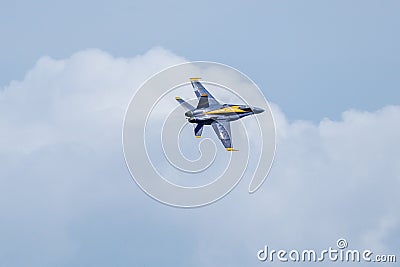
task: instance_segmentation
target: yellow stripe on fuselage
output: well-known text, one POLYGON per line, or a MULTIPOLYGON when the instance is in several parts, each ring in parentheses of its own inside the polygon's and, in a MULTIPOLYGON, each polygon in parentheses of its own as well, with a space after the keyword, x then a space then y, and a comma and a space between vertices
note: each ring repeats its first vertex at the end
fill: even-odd
POLYGON ((209 111, 204 113, 205 114, 215 114, 232 113, 243 113, 247 112, 239 108, 239 106, 231 106, 229 107, 223 108, 216 110, 209 111))

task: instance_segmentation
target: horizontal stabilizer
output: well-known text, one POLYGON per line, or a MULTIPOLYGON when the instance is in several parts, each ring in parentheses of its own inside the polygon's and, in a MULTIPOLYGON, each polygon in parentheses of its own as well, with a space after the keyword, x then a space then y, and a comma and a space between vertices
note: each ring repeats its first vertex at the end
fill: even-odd
POLYGON ((178 96, 175 98, 185 109, 189 110, 193 110, 195 108, 187 102, 182 99, 178 96))

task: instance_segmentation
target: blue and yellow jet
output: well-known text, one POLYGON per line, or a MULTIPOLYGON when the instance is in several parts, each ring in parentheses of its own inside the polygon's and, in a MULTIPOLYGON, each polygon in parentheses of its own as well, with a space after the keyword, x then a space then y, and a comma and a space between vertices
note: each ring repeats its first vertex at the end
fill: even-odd
POLYGON ((196 139, 201 137, 204 125, 211 125, 227 151, 236 151, 232 146, 231 137, 230 122, 237 120, 250 115, 258 114, 264 112, 263 109, 246 105, 220 104, 204 87, 199 81, 200 78, 189 78, 193 87, 195 95, 196 95, 199 101, 196 108, 189 104, 179 97, 175 98, 186 110, 185 115, 190 123, 194 123, 194 132, 196 139))

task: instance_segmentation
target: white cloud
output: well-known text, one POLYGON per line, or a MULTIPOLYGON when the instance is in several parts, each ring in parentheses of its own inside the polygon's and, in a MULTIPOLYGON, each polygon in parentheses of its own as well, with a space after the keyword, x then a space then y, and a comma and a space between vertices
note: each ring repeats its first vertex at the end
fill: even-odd
POLYGON ((0 147, 2 152, 14 151, 27 153, 46 144, 61 142, 75 142, 94 147, 102 146, 115 139, 115 133, 119 131, 125 109, 134 91, 149 77, 162 69, 186 60, 160 48, 155 48, 143 55, 132 58, 115 58, 102 51, 94 49, 78 52, 67 59, 57 60, 47 57, 40 58, 34 67, 26 76, 23 81, 14 81, 2 91, 0 96, 1 104, 0 109, 2 126, 10 133, 0 141, 0 147))
POLYGON ((252 196, 246 196, 247 181, 243 181, 223 202, 225 210, 211 207, 213 221, 225 221, 222 225, 216 224, 207 229, 214 238, 224 240, 216 243, 206 239, 200 241, 207 253, 218 251, 227 257, 231 252, 240 255, 250 264, 256 264, 256 251, 266 245, 273 249, 326 249, 331 246, 336 248, 336 239, 346 238, 349 244, 349 249, 372 249, 375 253, 392 254, 397 252, 398 241, 397 237, 400 230, 400 213, 398 206, 400 199, 398 192, 400 183, 400 144, 397 139, 400 134, 400 126, 395 122, 400 120, 400 106, 388 106, 374 112, 349 110, 343 113, 340 121, 323 120, 318 124, 305 121, 289 122, 276 105, 272 105, 277 127, 277 150, 275 163, 269 176, 262 188, 252 196))
MULTIPOLYGON (((349 111, 343 112, 341 121, 322 120, 318 125, 296 122, 289 124, 286 130, 286 138, 281 139, 280 143, 285 152, 286 160, 281 163, 284 170, 293 165, 301 178, 301 182, 307 183, 299 187, 304 194, 309 193, 317 195, 319 200, 310 205, 316 208, 321 207, 321 202, 328 205, 328 209, 321 210, 321 215, 331 215, 334 222, 345 234, 352 235, 356 233, 355 237, 361 240, 368 230, 378 228, 382 218, 389 216, 399 219, 400 213, 395 204, 399 201, 397 192, 400 181, 400 169, 397 163, 400 159, 400 143, 396 140, 400 133, 400 128, 395 122, 400 119, 400 106, 389 106, 374 112, 349 111)), ((297 180, 295 174, 292 178, 297 180)), ((291 180, 290 176, 286 176, 291 180)))
POLYGON ((111 265, 116 262, 121 266, 143 265, 148 260, 161 261, 172 266, 227 264, 231 266, 257 265, 256 253, 264 244, 287 248, 324 248, 334 246, 337 238, 346 237, 351 248, 364 247, 395 253, 399 230, 400 214, 398 210, 400 177, 399 106, 388 106, 374 112, 349 110, 343 113, 340 121, 323 120, 319 123, 300 121, 289 122, 276 105, 272 105, 277 125, 277 156, 270 175, 261 189, 253 195, 247 195, 248 181, 243 181, 225 199, 201 209, 183 210, 164 206, 147 197, 130 179, 122 158, 121 130, 124 111, 134 91, 144 80, 163 68, 185 60, 161 48, 156 48, 141 56, 129 59, 113 57, 99 50, 88 50, 79 52, 66 59, 58 60, 42 57, 22 81, 13 81, 0 92, 0 158, 2 165, 0 172, 0 210, 2 217, 0 232, 0 265, 13 266, 111 265))
POLYGON ((101 210, 119 210, 114 206, 121 206, 120 202, 127 201, 126 197, 119 197, 124 190, 135 188, 125 168, 122 153, 121 128, 125 110, 135 90, 149 77, 162 69, 186 60, 160 48, 155 48, 143 55, 132 58, 115 58, 102 51, 94 49, 79 52, 66 59, 57 60, 49 57, 42 57, 22 81, 14 81, 0 91, 0 155, 2 163, 0 170, 0 211, 2 218, 0 233, 2 241, 0 245, 0 266, 53 266, 62 263, 68 265, 68 259, 76 257, 82 251, 86 251, 80 247, 88 240, 74 236, 74 228, 85 226, 88 220, 101 210))

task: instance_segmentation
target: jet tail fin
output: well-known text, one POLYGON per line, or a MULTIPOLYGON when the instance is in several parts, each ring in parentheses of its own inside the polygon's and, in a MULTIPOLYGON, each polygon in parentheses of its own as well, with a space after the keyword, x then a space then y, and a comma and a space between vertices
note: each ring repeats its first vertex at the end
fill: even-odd
POLYGON ((192 110, 195 108, 187 102, 182 99, 178 96, 174 98, 186 109, 188 110, 192 110))
POLYGON ((206 89, 199 80, 202 78, 190 78, 191 83, 194 90, 194 92, 199 101, 205 101, 200 99, 203 98, 204 100, 204 96, 207 96, 207 106, 210 105, 221 105, 211 94, 210 92, 206 90, 206 89), (209 101, 209 105, 208 103, 209 101))
POLYGON ((208 95, 206 94, 202 94, 199 100, 197 107, 197 109, 204 108, 210 107, 209 106, 209 102, 208 95))
POLYGON ((203 132, 204 124, 202 123, 197 123, 199 124, 195 125, 194 129, 195 137, 197 138, 201 138, 202 132, 203 132))

